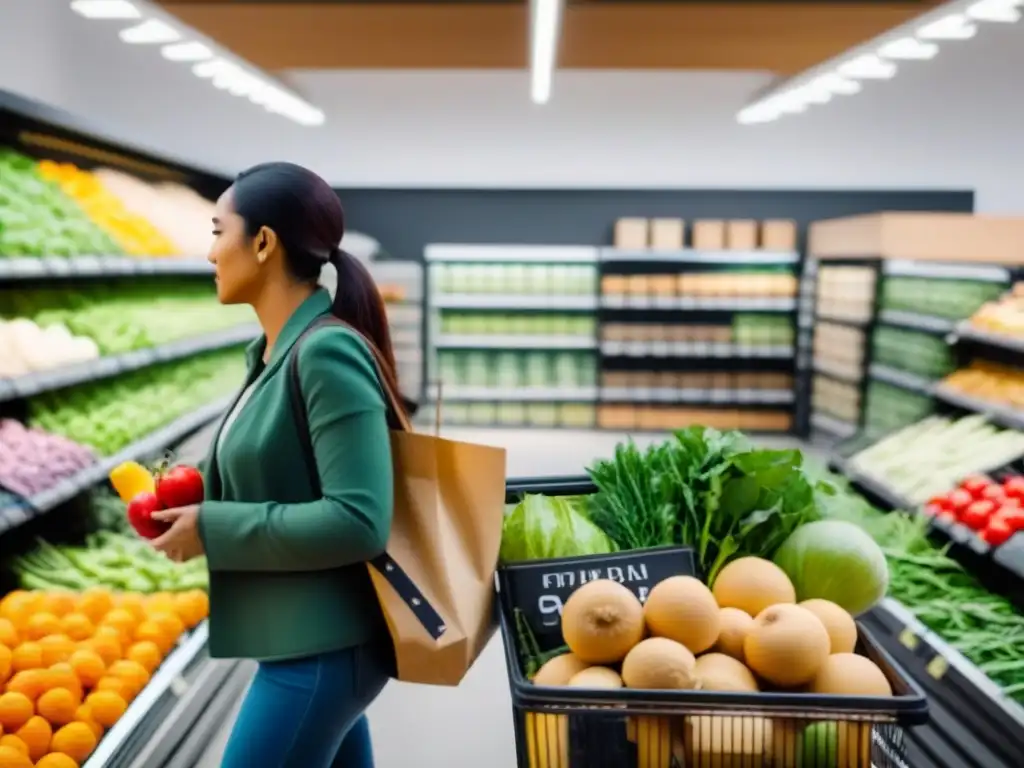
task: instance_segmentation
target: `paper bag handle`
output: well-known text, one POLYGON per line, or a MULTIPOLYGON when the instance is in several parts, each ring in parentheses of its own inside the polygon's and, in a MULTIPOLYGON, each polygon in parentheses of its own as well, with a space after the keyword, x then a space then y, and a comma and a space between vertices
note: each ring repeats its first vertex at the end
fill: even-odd
MULTIPOLYGON (((383 355, 372 342, 347 323, 331 315, 326 315, 315 321, 302 333, 289 353, 290 390, 293 414, 298 422, 301 443, 315 494, 322 494, 304 398, 302 394, 298 365, 298 359, 301 342, 313 332, 323 327, 336 326, 347 328, 364 341, 373 356, 378 380, 387 401, 389 422, 397 423, 399 431, 412 432, 411 425, 397 394, 391 390, 386 378, 382 375, 383 355)), ((447 630, 444 620, 429 602, 410 577, 389 554, 385 552, 368 562, 391 586, 434 640, 438 640, 447 630)))

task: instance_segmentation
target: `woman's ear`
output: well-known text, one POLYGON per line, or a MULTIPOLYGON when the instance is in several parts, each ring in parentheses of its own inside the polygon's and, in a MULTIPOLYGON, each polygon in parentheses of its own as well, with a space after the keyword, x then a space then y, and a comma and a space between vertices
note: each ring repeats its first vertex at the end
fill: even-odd
POLYGON ((258 231, 254 239, 254 245, 258 262, 262 264, 277 250, 278 240, 276 233, 270 227, 262 226, 258 231))

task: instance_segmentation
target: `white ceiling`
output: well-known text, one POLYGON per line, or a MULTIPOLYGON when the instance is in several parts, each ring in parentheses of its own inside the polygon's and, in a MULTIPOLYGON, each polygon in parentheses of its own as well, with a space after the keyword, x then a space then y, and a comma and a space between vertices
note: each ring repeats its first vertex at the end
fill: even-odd
POLYGON ((322 128, 303 128, 214 89, 151 51, 120 44, 115 28, 77 18, 62 0, 4 0, 0 7, 0 85, 84 115, 119 137, 206 166, 232 172, 264 159, 290 159, 310 165, 338 186, 606 187, 977 188, 981 210, 1024 213, 1024 153, 1019 148, 1019 127, 1024 121, 1017 74, 1024 70, 1024 25, 985 28, 975 41, 948 44, 934 61, 909 65, 894 80, 870 85, 863 93, 769 125, 739 126, 734 113, 771 78, 764 73, 571 71, 557 73, 552 102, 541 108, 530 103, 527 72, 499 71, 309 71, 289 73, 288 78, 328 115, 322 128))

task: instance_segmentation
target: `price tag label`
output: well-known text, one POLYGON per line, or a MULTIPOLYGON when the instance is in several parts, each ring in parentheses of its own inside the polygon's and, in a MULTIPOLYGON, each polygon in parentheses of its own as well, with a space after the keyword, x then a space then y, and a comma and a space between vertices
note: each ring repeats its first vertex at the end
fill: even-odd
POLYGON ((920 646, 920 640, 916 634, 908 628, 904 628, 898 635, 898 642, 910 651, 914 651, 920 646))
POLYGON ((650 346, 651 354, 657 357, 666 357, 669 353, 669 343, 665 341, 653 341, 650 346))
POLYGON ((602 343, 602 351, 605 355, 612 356, 617 356, 622 354, 624 346, 622 342, 616 341, 606 341, 602 343))
POLYGON ((13 258, 15 259, 0 260, 0 270, 14 278, 26 279, 36 277, 41 277, 45 275, 45 267, 42 259, 34 258, 13 258))
POLYGON ((949 668, 949 663, 944 657, 937 655, 927 664, 926 669, 927 673, 935 680, 941 680, 945 675, 949 668))
POLYGON ((68 258, 52 257, 48 257, 44 259, 44 267, 46 272, 49 276, 61 278, 70 276, 72 273, 72 267, 71 262, 68 258))
POLYGON ((659 295, 654 298, 654 304, 657 308, 666 309, 672 309, 676 304, 676 300, 675 296, 659 295))

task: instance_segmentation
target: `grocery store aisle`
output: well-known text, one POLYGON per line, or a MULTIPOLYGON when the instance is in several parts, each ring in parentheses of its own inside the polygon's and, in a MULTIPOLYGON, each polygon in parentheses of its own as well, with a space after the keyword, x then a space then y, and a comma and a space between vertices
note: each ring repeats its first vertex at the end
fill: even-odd
MULTIPOLYGON (((370 716, 379 768, 403 768, 414 763, 419 768, 444 768, 481 765, 490 768, 514 768, 516 764, 510 705, 501 641, 496 636, 460 687, 452 689, 391 683, 371 709, 370 716)), ((596 457, 610 456, 623 436, 619 433, 563 430, 471 429, 445 429, 445 437, 504 447, 508 450, 508 477, 581 474, 584 466, 596 457)), ((216 768, 230 727, 230 722, 216 738, 197 768, 216 768)), ((183 457, 203 448, 210 433, 199 435, 182 451, 183 457)), ((800 444, 795 440, 783 438, 764 439, 764 443, 779 447, 794 447, 800 444)), ((662 439, 663 435, 634 436, 639 445, 662 439)))

